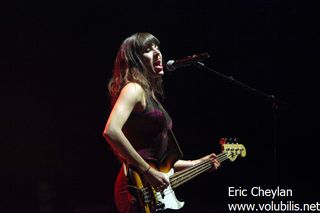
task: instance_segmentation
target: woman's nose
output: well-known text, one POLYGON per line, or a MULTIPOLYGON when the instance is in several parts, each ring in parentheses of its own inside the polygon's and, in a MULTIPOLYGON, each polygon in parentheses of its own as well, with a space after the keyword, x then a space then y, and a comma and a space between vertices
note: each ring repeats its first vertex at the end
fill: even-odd
POLYGON ((155 48, 154 51, 154 55, 160 55, 161 54, 159 49, 155 48))

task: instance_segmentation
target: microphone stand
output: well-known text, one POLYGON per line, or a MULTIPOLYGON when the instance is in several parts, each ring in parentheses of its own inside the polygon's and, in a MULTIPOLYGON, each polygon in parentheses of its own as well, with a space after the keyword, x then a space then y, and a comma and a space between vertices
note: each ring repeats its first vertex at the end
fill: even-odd
POLYGON ((266 100, 271 100, 272 104, 273 124, 273 141, 274 145, 273 149, 274 155, 273 163, 274 171, 274 184, 277 184, 277 136, 276 138, 277 133, 276 131, 277 125, 277 121, 276 112, 278 108, 279 104, 286 105, 286 103, 285 102, 278 99, 272 94, 267 94, 261 91, 247 85, 237 80, 232 76, 227 76, 221 73, 217 72, 217 71, 206 66, 201 62, 197 62, 193 65, 195 65, 199 68, 213 73, 221 77, 226 79, 230 82, 235 84, 250 92, 266 98, 266 100))

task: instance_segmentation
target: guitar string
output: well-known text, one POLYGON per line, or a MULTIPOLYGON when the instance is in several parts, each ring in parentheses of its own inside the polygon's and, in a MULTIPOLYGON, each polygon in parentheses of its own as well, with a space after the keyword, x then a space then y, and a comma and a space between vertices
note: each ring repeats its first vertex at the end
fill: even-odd
MULTIPOLYGON (((191 170, 195 169, 196 167, 201 165, 202 164, 206 164, 209 160, 210 162, 209 158, 208 160, 206 160, 198 164, 197 164, 194 166, 182 171, 178 172, 173 175, 174 177, 172 178, 177 177, 180 175, 182 175, 190 171, 191 170)), ((218 155, 217 159, 218 157, 218 160, 221 155, 218 155)), ((222 154, 224 154, 223 152, 222 154)))
POLYGON ((181 185, 194 177, 195 177, 200 174, 206 171, 212 167, 211 165, 208 165, 204 167, 200 167, 202 168, 197 170, 199 171, 190 174, 184 178, 185 179, 180 180, 172 185, 172 188, 175 188, 181 185))
POLYGON ((170 180, 170 181, 172 184, 172 185, 176 183, 177 182, 179 182, 179 180, 184 178, 184 177, 194 173, 198 171, 198 170, 203 168, 204 167, 208 166, 208 163, 210 164, 209 166, 211 166, 211 162, 209 161, 207 161, 203 163, 195 166, 191 169, 187 171, 184 173, 180 174, 176 176, 172 176, 170 180))
MULTIPOLYGON (((173 188, 178 186, 182 184, 182 183, 178 182, 182 179, 183 183, 192 178, 201 173, 202 173, 203 168, 205 170, 210 169, 211 166, 212 168, 212 162, 209 160, 204 161, 204 162, 194 166, 195 167, 191 167, 192 169, 182 174, 177 175, 179 176, 174 176, 169 180, 171 180, 171 184, 173 188), (185 176, 187 176, 188 179, 185 181, 184 180, 185 176), (189 176, 191 177, 188 178, 188 176, 189 176), (206 166, 205 167, 205 168, 202 167, 206 166), (208 164, 209 162, 209 166, 208 164), (207 167, 208 166, 210 167, 207 167), (178 185, 175 185, 176 184, 178 185)), ((220 155, 222 156, 218 156, 218 160, 221 162, 228 158, 226 157, 228 156, 220 155)))
POLYGON ((212 166, 211 162, 209 162, 209 164, 202 165, 202 166, 195 169, 182 176, 181 174, 178 178, 175 178, 171 183, 172 187, 174 188, 178 187, 178 186, 194 177, 211 168, 212 166))
MULTIPOLYGON (((205 163, 210 162, 211 164, 210 159, 207 160, 202 162, 194 166, 189 168, 190 169, 185 170, 175 173, 172 177, 172 179, 179 178, 179 176, 184 175, 187 173, 188 173, 192 170, 197 169, 197 167, 198 167, 202 164, 207 164, 205 163)), ((217 158, 218 161, 221 162, 227 159, 228 159, 228 157, 226 153, 222 153, 218 155, 217 158)))
POLYGON ((212 163, 210 161, 206 163, 208 164, 202 165, 202 166, 195 169, 191 172, 187 172, 189 173, 182 176, 180 174, 179 178, 174 180, 171 185, 172 185, 172 188, 175 188, 186 182, 196 176, 206 171, 212 167, 212 163))
MULTIPOLYGON (((179 176, 181 176, 182 174, 182 176, 188 173, 192 172, 192 170, 198 169, 196 168, 202 165, 203 164, 207 164, 205 163, 210 162, 210 159, 209 159, 207 160, 206 160, 198 164, 197 164, 194 166, 182 171, 175 173, 172 177, 171 175, 171 180, 175 181, 174 180, 175 178, 179 178, 179 176)), ((226 153, 222 153, 217 156, 218 161, 220 161, 226 157, 226 153)))

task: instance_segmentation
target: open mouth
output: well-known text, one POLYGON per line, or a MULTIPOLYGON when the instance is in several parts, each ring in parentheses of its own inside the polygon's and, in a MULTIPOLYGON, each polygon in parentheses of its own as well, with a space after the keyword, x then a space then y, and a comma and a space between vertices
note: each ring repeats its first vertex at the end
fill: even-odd
POLYGON ((158 60, 153 64, 156 69, 163 69, 162 62, 161 60, 158 60))

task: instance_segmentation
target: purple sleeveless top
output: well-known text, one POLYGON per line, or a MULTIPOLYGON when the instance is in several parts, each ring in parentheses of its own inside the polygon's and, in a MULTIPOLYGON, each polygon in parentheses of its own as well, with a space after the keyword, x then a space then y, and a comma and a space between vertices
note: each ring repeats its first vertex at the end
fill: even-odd
POLYGON ((150 95, 146 100, 146 109, 142 112, 133 112, 129 117, 126 123, 123 128, 124 133, 130 142, 140 155, 146 160, 155 160, 159 162, 162 158, 166 152, 168 148, 168 133, 172 128, 172 121, 169 115, 160 104, 158 104, 150 95))

